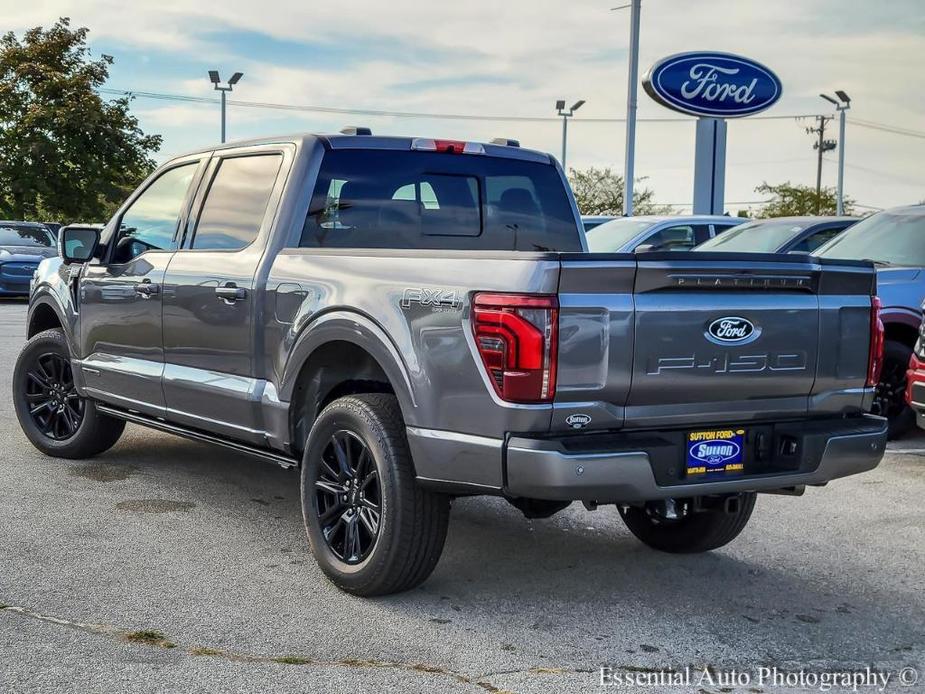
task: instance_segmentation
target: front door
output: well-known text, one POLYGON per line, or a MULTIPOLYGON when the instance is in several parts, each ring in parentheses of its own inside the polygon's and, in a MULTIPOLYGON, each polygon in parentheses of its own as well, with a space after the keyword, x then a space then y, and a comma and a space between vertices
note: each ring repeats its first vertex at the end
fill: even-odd
POLYGON ((263 387, 255 368, 255 314, 260 298, 254 277, 266 249, 266 238, 280 189, 285 151, 262 147, 223 151, 211 162, 187 228, 185 242, 172 258, 164 280, 164 388, 168 419, 185 425, 258 444, 264 443, 259 403, 263 387))
POLYGON ((86 264, 79 280, 79 295, 81 359, 80 366, 87 394, 95 399, 155 416, 164 416, 165 404, 161 380, 163 372, 162 315, 163 277, 178 243, 178 231, 185 220, 191 196, 201 165, 200 158, 183 161, 165 170, 138 192, 107 229, 107 249, 102 264, 86 264))

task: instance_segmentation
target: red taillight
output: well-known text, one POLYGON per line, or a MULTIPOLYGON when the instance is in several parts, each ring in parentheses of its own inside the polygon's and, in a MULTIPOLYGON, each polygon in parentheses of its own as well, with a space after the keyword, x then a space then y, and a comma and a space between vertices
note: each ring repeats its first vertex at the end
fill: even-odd
POLYGON ((868 387, 876 386, 879 381, 883 363, 884 337, 884 327, 880 317, 882 303, 879 297, 873 296, 871 300, 870 329, 870 339, 867 382, 868 387))
POLYGON ((551 402, 555 394, 558 332, 558 302, 555 296, 535 295, 495 294, 482 292, 475 295, 473 303, 473 331, 479 353, 497 394, 506 401, 524 403, 551 402))

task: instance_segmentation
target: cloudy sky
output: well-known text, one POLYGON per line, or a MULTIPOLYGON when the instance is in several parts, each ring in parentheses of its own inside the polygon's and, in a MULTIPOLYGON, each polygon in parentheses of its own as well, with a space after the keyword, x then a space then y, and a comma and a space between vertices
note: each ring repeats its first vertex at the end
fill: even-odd
MULTIPOLYGON (((619 119, 625 115, 629 11, 609 9, 628 0, 469 0, 465 2, 284 0, 226 0, 220 4, 190 0, 0 0, 0 28, 18 31, 66 16, 90 29, 93 52, 114 55, 110 88, 201 97, 214 97, 205 71, 217 67, 225 77, 238 70, 246 73, 233 98, 289 105, 552 119, 548 120, 478 120, 349 115, 236 106, 229 109, 229 139, 294 131, 332 132, 347 124, 369 125, 376 133, 486 140, 496 136, 518 137, 525 146, 559 153, 562 127, 553 117, 556 98, 588 101, 570 126, 568 165, 624 167, 624 123, 582 119, 619 119)), ((846 140, 846 193, 862 204, 876 208, 925 200, 925 0, 643 0, 640 60, 642 71, 662 56, 687 50, 708 49, 742 53, 770 66, 783 81, 783 98, 764 115, 784 116, 832 112, 817 94, 843 88, 853 99, 846 140)), ((762 197, 753 190, 761 181, 815 183, 815 157, 807 119, 732 120, 729 127, 726 202, 733 212, 762 197)), ((636 170, 662 203, 690 204, 694 135, 694 119, 665 122, 650 120, 678 117, 640 92, 636 170)), ((133 107, 146 131, 163 133, 162 158, 219 140, 218 105, 137 98, 133 107)), ((835 186, 835 152, 823 165, 823 184, 835 186)))

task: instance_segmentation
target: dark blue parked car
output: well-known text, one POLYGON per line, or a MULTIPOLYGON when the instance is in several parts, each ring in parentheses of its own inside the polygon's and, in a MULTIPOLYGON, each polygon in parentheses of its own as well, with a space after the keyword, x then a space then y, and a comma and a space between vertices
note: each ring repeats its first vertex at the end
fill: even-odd
POLYGON ((877 293, 882 303, 881 316, 885 329, 884 365, 874 404, 874 412, 888 417, 890 421, 890 434, 893 439, 911 428, 915 421, 914 411, 905 403, 906 372, 922 320, 922 304, 925 297, 925 204, 888 209, 862 220, 818 250, 815 254, 823 257, 873 260, 877 267, 877 293))
POLYGON ((0 296, 28 296, 31 278, 42 259, 57 256, 57 245, 55 237, 48 228, 41 224, 32 222, 0 221, 0 296))

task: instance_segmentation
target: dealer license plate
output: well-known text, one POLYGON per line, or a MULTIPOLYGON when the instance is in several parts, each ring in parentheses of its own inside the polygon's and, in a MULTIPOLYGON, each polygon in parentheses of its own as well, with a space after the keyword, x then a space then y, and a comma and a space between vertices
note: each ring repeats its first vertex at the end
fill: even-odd
POLYGON ((688 476, 741 474, 744 470, 744 447, 745 429, 717 429, 691 432, 687 436, 687 445, 686 468, 688 476))

